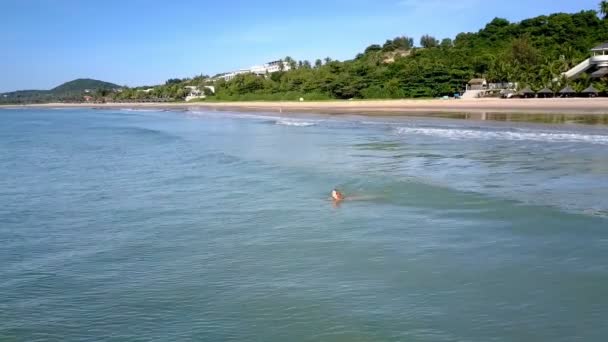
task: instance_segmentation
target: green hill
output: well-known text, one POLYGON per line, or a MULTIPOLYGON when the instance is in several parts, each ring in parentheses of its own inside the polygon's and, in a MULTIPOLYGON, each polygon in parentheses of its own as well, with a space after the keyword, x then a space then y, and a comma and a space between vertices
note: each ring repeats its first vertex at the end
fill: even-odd
POLYGON ((62 84, 50 90, 22 90, 0 94, 0 103, 40 103, 60 101, 78 101, 82 100, 82 96, 87 92, 93 93, 99 90, 106 90, 110 91, 121 87, 115 84, 107 82, 91 79, 77 79, 62 84))
POLYGON ((77 79, 62 84, 50 90, 51 93, 56 94, 61 94, 79 92, 83 92, 86 90, 109 89, 107 90, 120 88, 120 86, 112 83, 91 79, 77 79))

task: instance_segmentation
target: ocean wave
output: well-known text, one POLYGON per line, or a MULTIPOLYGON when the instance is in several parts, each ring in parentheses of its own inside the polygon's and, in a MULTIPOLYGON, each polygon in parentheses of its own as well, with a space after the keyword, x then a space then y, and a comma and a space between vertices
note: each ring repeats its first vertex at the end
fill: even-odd
POLYGON ((396 132, 401 135, 408 135, 413 134, 440 137, 457 140, 477 139, 478 140, 501 140, 524 141, 555 142, 590 143, 595 144, 608 145, 608 135, 583 134, 570 132, 523 131, 497 131, 466 129, 442 128, 418 127, 397 127, 396 132))
POLYGON ((304 121, 288 120, 283 119, 281 120, 276 120, 275 123, 277 125, 291 126, 302 127, 308 127, 317 125, 317 122, 308 121, 304 121))
POLYGON ((155 109, 147 109, 129 108, 121 108, 118 110, 125 112, 158 112, 163 110, 155 109))

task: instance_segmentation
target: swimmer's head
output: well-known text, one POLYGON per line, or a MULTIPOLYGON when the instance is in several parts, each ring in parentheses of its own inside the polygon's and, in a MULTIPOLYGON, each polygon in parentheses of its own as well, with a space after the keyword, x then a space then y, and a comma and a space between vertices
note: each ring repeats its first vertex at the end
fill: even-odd
POLYGON ((342 193, 336 189, 334 189, 333 191, 332 189, 331 195, 332 199, 337 200, 335 201, 340 201, 344 199, 344 197, 342 193))

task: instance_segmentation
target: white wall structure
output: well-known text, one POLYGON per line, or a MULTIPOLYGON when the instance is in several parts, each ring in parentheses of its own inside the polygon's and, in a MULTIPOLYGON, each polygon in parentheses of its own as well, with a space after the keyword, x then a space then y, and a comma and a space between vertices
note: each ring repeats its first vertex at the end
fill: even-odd
POLYGON ((278 61, 273 61, 260 65, 253 66, 248 69, 242 69, 235 71, 226 73, 217 77, 217 79, 223 79, 227 81, 231 80, 235 77, 240 74, 252 73, 260 76, 281 71, 281 70, 286 71, 290 70, 290 66, 286 63, 281 60, 276 60, 278 61), (284 66, 281 69, 281 64, 284 66))
MULTIPOLYGON (((185 99, 186 102, 196 99, 202 99, 206 98, 206 96, 204 92, 198 87, 194 86, 188 86, 184 87, 188 93, 185 99)), ((203 86, 203 89, 207 89, 211 90, 212 93, 215 93, 215 87, 213 86, 203 86)))

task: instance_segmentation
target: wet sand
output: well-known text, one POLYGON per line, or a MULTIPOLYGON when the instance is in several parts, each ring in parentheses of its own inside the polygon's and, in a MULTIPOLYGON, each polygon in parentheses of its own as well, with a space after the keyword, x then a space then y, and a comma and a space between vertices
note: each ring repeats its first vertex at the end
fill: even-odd
POLYGON ((205 109, 255 111, 299 112, 317 112, 333 114, 348 113, 355 113, 365 115, 396 115, 412 113, 430 113, 434 112, 463 113, 517 113, 568 114, 608 114, 608 98, 577 98, 567 99, 558 98, 556 99, 482 99, 460 100, 363 100, 341 101, 265 102, 260 101, 250 102, 200 102, 188 103, 184 102, 170 103, 107 103, 103 104, 87 103, 70 104, 64 103, 57 103, 22 105, 4 105, 0 108, 67 108, 72 107, 95 108, 147 108, 170 109, 205 109))

